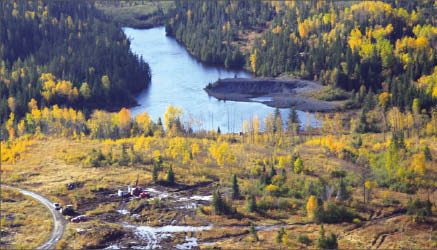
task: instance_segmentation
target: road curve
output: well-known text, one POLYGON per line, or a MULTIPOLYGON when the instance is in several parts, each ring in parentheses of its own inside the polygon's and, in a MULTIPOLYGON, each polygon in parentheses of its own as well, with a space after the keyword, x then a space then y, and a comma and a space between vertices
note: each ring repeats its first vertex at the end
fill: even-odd
POLYGON ((55 209, 52 202, 46 198, 36 193, 19 188, 7 185, 1 184, 1 187, 5 187, 17 190, 21 193, 25 195, 29 196, 39 201, 47 207, 51 213, 54 221, 52 233, 48 240, 44 243, 35 249, 56 249, 56 243, 62 238, 65 228, 66 224, 65 220, 61 214, 55 209))

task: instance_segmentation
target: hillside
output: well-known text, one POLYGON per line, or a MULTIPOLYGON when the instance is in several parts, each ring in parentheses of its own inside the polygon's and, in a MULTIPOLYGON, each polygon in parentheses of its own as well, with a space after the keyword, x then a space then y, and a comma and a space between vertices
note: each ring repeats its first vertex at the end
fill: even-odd
MULTIPOLYGON (((410 126, 400 122, 409 120, 410 113, 403 113, 394 108, 388 112, 389 125, 386 133, 363 133, 358 131, 365 125, 358 117, 350 119, 339 114, 322 116, 323 124, 321 129, 296 132, 296 120, 291 115, 287 130, 282 129, 280 117, 272 115, 266 117, 266 132, 259 132, 259 117, 247 122, 243 135, 219 134, 213 131, 200 131, 193 133, 181 118, 182 110, 170 106, 164 116, 164 125, 151 121, 146 112, 132 120, 127 109, 114 114, 97 110, 83 126, 86 132, 76 133, 68 124, 79 129, 77 121, 42 120, 34 124, 40 124, 12 141, 2 142, 2 182, 39 192, 62 205, 72 204, 78 214, 86 214, 88 222, 70 223, 58 247, 95 247, 148 245, 172 247, 190 244, 204 248, 264 248, 333 246, 335 241, 340 248, 436 248, 436 235, 431 226, 436 223, 435 195, 437 148, 437 116, 434 112, 432 117, 420 116, 421 125, 410 126), (138 185, 151 195, 151 199, 119 198, 116 190, 127 190, 127 185, 138 185), (322 223, 326 234, 326 243, 319 243, 322 223), (111 125, 111 120, 121 122, 111 125), (71 190, 67 184, 75 184, 71 190)), ((55 109, 42 112, 63 112, 55 109)), ((385 126, 381 122, 372 126, 385 126)))
POLYGON ((414 98, 418 98, 422 108, 429 109, 437 104, 437 86, 433 83, 420 84, 420 79, 432 74, 437 63, 437 30, 435 22, 437 4, 432 1, 391 1, 387 2, 375 1, 358 2, 354 1, 276 1, 272 2, 254 1, 187 1, 175 2, 176 8, 170 9, 166 26, 167 34, 174 37, 180 42, 199 60, 209 63, 219 64, 229 67, 244 67, 258 76, 273 77, 284 75, 318 81, 326 85, 350 91, 352 96, 362 89, 376 93, 386 92, 393 96, 389 104, 402 108, 411 106, 414 98))
POLYGON ((7 134, 4 128, 5 122, 13 115, 18 121, 35 106, 39 108, 49 107, 55 104, 80 109, 86 114, 96 108, 107 109, 118 109, 124 106, 131 106, 136 104, 134 97, 139 91, 147 87, 151 78, 149 65, 130 51, 130 42, 119 27, 109 20, 90 3, 85 2, 71 1, 56 2, 52 1, 2 1, 0 11, 0 122, 2 139, 7 139, 7 134))

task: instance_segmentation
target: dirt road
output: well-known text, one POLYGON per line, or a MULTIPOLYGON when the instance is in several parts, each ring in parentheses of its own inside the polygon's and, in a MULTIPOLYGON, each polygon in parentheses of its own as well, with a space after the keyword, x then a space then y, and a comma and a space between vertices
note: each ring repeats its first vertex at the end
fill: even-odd
POLYGON ((47 207, 50 211, 52 215, 54 220, 54 224, 52 233, 48 240, 44 243, 35 249, 56 249, 56 243, 62 238, 65 228, 66 224, 65 220, 61 214, 55 209, 52 202, 46 198, 36 193, 15 187, 6 185, 2 185, 0 186, 18 190, 22 194, 29 196, 39 201, 47 207))

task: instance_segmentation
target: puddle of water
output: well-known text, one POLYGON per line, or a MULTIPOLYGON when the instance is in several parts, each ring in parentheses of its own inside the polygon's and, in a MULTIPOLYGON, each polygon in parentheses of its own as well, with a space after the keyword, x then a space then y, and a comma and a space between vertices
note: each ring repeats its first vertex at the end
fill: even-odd
POLYGON ((111 245, 104 249, 121 249, 119 245, 118 247, 118 244, 113 244, 115 245, 111 245))
MULTIPOLYGON (((161 227, 139 226, 125 225, 126 228, 130 228, 134 230, 134 234, 138 237, 145 242, 145 246, 134 246, 131 248, 142 249, 151 249, 160 248, 161 246, 159 245, 161 241, 172 237, 172 233, 185 232, 191 232, 207 230, 211 229, 213 225, 207 226, 201 226, 197 227, 189 226, 178 226, 168 225, 161 227)), ((196 238, 186 238, 187 243, 181 244, 176 245, 182 248, 178 249, 190 249, 193 247, 198 245, 196 238)))
POLYGON ((284 227, 284 225, 262 225, 258 226, 255 226, 255 229, 261 231, 266 231, 274 229, 278 229, 279 228, 284 227))
POLYGON ((164 199, 168 197, 169 197, 169 193, 163 191, 159 191, 153 188, 147 188, 144 190, 152 194, 152 196, 157 197, 160 199, 164 199))
POLYGON ((194 200, 210 201, 212 200, 212 195, 206 196, 201 196, 195 195, 190 198, 194 200))
POLYGON ((261 97, 250 98, 251 101, 260 102, 268 102, 273 101, 273 98, 272 97, 264 96, 259 96, 261 97))
POLYGON ((126 215, 130 213, 130 212, 124 209, 122 210, 116 210, 117 212, 123 215, 126 215))
POLYGON ((182 243, 184 244, 177 244, 175 247, 175 248, 180 249, 191 249, 195 247, 199 246, 197 242, 197 239, 193 237, 190 237, 186 236, 185 239, 186 242, 182 243))

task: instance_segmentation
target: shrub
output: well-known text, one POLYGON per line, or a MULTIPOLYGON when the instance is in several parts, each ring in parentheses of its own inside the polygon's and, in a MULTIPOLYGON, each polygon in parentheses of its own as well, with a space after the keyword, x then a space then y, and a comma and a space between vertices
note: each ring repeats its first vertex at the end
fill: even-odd
POLYGON ((321 249, 337 249, 338 247, 337 236, 333 233, 331 232, 328 237, 325 237, 325 231, 323 225, 321 225, 320 235, 319 236, 318 240, 317 247, 321 249))
POLYGON ((410 199, 408 203, 408 207, 407 214, 414 217, 413 218, 414 222, 421 223, 426 222, 428 217, 432 216, 432 204, 429 200, 423 201, 419 201, 421 200, 417 199, 413 201, 410 199))
POLYGON ((332 170, 330 174, 331 177, 334 178, 342 178, 346 177, 346 171, 342 169, 338 170, 332 170))
POLYGON ((384 197, 382 201, 384 205, 396 205, 400 204, 400 201, 394 198, 390 197, 384 197))
POLYGON ((312 243, 311 238, 310 240, 307 234, 298 234, 297 236, 297 240, 298 242, 306 245, 310 245, 312 243))
POLYGON ((326 210, 322 207, 316 210, 314 214, 314 218, 317 223, 333 223, 348 222, 352 222, 354 218, 359 218, 359 217, 355 212, 350 209, 347 208, 342 205, 337 205, 334 203, 329 203, 327 204, 327 208, 326 210))

